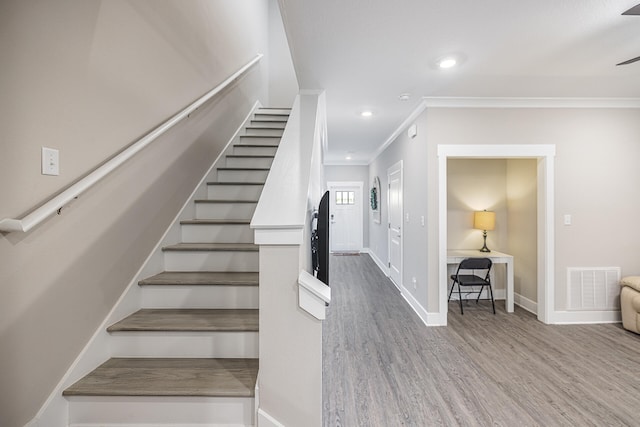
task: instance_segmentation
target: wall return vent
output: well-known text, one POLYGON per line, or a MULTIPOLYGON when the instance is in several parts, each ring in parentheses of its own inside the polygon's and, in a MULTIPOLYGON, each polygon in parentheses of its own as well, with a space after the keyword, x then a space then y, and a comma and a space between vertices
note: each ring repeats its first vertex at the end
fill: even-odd
POLYGON ((571 267, 567 269, 567 311, 614 311, 620 309, 619 296, 620 292, 620 288, 619 284, 621 272, 620 267, 605 267, 573 268, 571 267))

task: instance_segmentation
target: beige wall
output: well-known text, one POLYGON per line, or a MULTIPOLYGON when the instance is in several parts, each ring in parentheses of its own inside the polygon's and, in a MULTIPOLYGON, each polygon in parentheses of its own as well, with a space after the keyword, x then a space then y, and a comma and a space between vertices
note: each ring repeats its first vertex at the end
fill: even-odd
MULTIPOLYGON (((267 2, 260 0, 238 2, 229 0, 139 1, 60 0, 55 2, 7 0, 0 3, 0 19, 2 71, 0 78, 0 217, 17 217, 78 178, 225 79, 260 52, 267 53, 267 2), (40 146, 60 149, 60 177, 40 176, 40 146)), ((267 103, 267 67, 261 64, 217 99, 201 109, 63 211, 29 233, 0 234, 0 426, 20 426, 31 419, 114 304, 201 177, 257 100, 267 103)))
POLYGON ((508 252, 514 256, 514 293, 537 303, 537 159, 507 159, 506 164, 506 180, 508 235, 508 252))
MULTIPOLYGON (((370 164, 370 180, 377 174, 386 189, 386 169, 397 160, 405 161, 405 213, 408 203, 418 203, 418 212, 427 212, 425 229, 407 226, 411 238, 404 241, 404 254, 412 254, 404 266, 404 286, 414 273, 418 274, 418 289, 410 293, 431 314, 439 311, 439 218, 438 145, 475 144, 550 144, 556 146, 554 199, 555 253, 555 310, 562 311, 566 306, 566 271, 568 267, 585 267, 620 266, 623 275, 640 274, 637 255, 640 251, 640 232, 635 217, 640 207, 637 191, 640 174, 636 159, 640 158, 640 109, 562 108, 520 108, 512 109, 490 108, 429 108, 416 119, 420 129, 416 138, 409 141, 403 133, 370 164), (565 214, 572 214, 573 224, 565 227, 562 220, 565 214)), ((512 186, 507 183, 508 241, 494 243, 504 245, 519 259, 516 264, 515 290, 527 298, 536 300, 536 270, 532 260, 536 259, 534 244, 535 223, 531 216, 537 201, 533 199, 535 170, 534 160, 509 160, 506 164, 507 182, 521 182, 526 195, 522 200, 512 186)), ((384 229, 370 224, 370 248, 384 263, 387 259, 387 237, 384 229)), ((386 205, 382 204, 382 225, 386 224, 386 205)), ((409 207, 412 220, 416 209, 409 207)), ((467 236, 457 236, 466 244, 467 236)), ((455 233, 450 223, 448 233, 455 233)))
POLYGON ((637 166, 637 160, 640 156, 640 110, 634 109, 560 108, 538 109, 454 108, 431 108, 426 111, 429 125, 427 129, 429 226, 427 235, 429 251, 429 268, 428 310, 438 312, 438 215, 437 144, 552 144, 556 146, 555 170, 555 290, 555 310, 564 310, 566 306, 566 268, 571 267, 621 266, 623 276, 640 273, 637 255, 640 251, 640 229, 636 225, 636 213, 640 208, 640 200, 637 196, 637 184, 640 180, 640 170, 637 166), (564 226, 562 220, 564 214, 571 214, 574 220, 572 226, 564 226))
MULTIPOLYGON (((535 159, 449 159, 447 163, 447 240, 449 249, 466 249, 479 248, 483 245, 482 231, 473 229, 473 211, 485 209, 496 212, 496 229, 487 233, 487 246, 492 250, 508 253, 514 256, 514 289, 516 294, 521 295, 535 302, 537 297, 537 264, 536 239, 537 163, 535 159)), ((495 289, 504 289, 504 270, 496 265, 495 289)))
POLYGON ((495 230, 487 232, 487 245, 490 249, 502 252, 508 252, 507 178, 506 174, 507 166, 506 160, 492 159, 449 159, 447 166, 447 203, 448 215, 447 219, 448 227, 447 233, 448 249, 464 249, 481 248, 483 244, 482 231, 473 229, 473 212, 481 210, 495 211, 496 215, 496 226, 495 230))

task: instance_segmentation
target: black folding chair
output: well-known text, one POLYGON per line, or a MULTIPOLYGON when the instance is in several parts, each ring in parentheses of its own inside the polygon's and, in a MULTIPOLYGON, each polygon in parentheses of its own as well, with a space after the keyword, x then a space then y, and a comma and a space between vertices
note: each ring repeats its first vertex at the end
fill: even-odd
POLYGON ((448 298, 449 302, 455 286, 458 285, 458 291, 461 314, 464 314, 461 287, 471 287, 472 291, 465 291, 466 295, 477 293, 476 304, 480 299, 480 297, 485 287, 488 287, 494 315, 495 313, 495 307, 490 276, 490 272, 492 265, 492 261, 488 258, 466 258, 459 263, 456 274, 450 276, 453 281, 448 298), (476 274, 477 271, 486 272, 483 277, 476 274), (475 290, 475 286, 480 286, 480 291, 475 290), (471 270, 471 274, 466 273, 471 270))

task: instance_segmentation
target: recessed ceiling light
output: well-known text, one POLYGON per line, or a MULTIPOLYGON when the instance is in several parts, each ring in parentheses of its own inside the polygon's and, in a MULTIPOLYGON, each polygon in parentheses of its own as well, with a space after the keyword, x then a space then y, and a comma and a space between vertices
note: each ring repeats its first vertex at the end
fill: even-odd
POLYGON ((344 158, 347 160, 351 160, 353 158, 349 155, 348 155, 344 158))
POLYGON ((406 93, 404 93, 398 96, 399 100, 404 101, 406 101, 410 99, 410 94, 406 93))
POLYGON ((362 111, 361 114, 362 117, 371 117, 373 115, 372 111, 364 110, 366 111, 362 111))
POLYGON ((447 57, 440 59, 438 62, 438 66, 442 69, 446 69, 454 67, 457 63, 457 62, 456 58, 452 57, 447 57))

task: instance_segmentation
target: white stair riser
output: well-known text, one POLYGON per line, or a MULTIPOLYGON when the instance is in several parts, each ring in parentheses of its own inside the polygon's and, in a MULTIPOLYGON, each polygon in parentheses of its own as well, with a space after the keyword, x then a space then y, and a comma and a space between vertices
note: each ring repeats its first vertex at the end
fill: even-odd
POLYGON ((226 166, 229 167, 252 168, 270 168, 274 158, 268 157, 261 158, 259 157, 226 157, 226 166))
POLYGON ((259 270, 258 252, 230 251, 213 251, 209 252, 201 251, 168 251, 164 252, 165 266, 166 271, 216 271, 239 272, 254 272, 259 270))
POLYGON ((257 309, 259 305, 259 286, 234 286, 212 285, 196 285, 192 286, 178 285, 170 286, 164 285, 162 286, 146 286, 142 287, 141 303, 143 308, 158 308, 221 309, 257 309))
POLYGON ((124 426, 131 426, 142 425, 146 427, 153 425, 167 427, 183 427, 192 425, 223 426, 249 426, 254 425, 254 398, 244 397, 220 397, 216 398, 196 397, 70 397, 69 401, 70 425, 82 425, 93 424, 97 426, 113 425, 124 426))
POLYGON ((245 225, 219 224, 184 224, 181 226, 182 236, 182 242, 193 243, 254 243, 254 235, 253 231, 248 224, 245 225))
POLYGON ((269 172, 268 170, 222 170, 218 169, 217 174, 218 178, 218 182, 265 182, 269 172))
POLYGON ((208 185, 208 200, 258 200, 262 191, 264 185, 208 185))
POLYGON ((251 219, 258 203, 196 203, 196 219, 251 219))
POLYGON ((259 119, 257 120, 252 120, 251 122, 251 126, 269 128, 280 129, 284 129, 286 126, 287 121, 281 121, 281 119, 269 120, 263 120, 259 119))
POLYGON ((280 143, 280 138, 264 137, 254 137, 244 136, 240 135, 240 141, 239 145, 245 144, 252 145, 276 145, 280 143))
POLYGON ((245 131, 245 135, 269 136, 282 136, 284 131, 283 129, 265 128, 246 128, 245 131))
POLYGON ((261 146, 254 147, 250 146, 242 145, 234 145, 233 150, 233 154, 240 155, 274 155, 277 151, 277 147, 261 146))
POLYGON ((197 358, 259 358, 258 343, 258 332, 250 332, 120 332, 111 334, 110 345, 114 353, 119 357, 136 357, 197 358))

